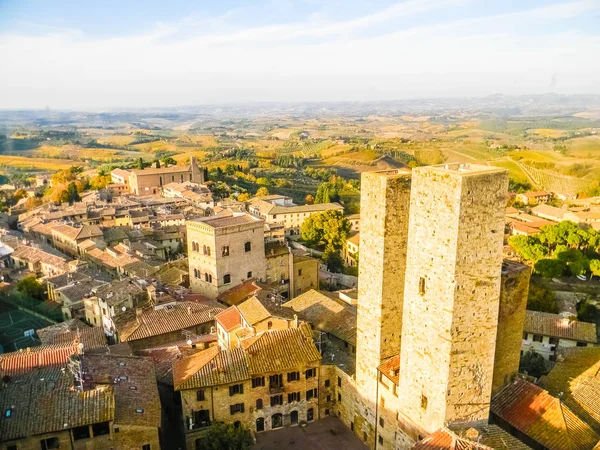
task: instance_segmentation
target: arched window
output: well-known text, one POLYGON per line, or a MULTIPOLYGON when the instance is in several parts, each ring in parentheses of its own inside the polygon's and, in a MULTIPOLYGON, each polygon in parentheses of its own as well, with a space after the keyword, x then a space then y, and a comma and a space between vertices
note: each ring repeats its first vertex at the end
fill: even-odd
POLYGON ((298 423, 298 411, 295 410, 291 412, 290 417, 291 425, 297 425, 298 423))
POLYGON ((209 247, 207 247, 207 256, 210 256, 211 254, 211 248, 209 247))
POLYGON ((281 413, 277 413, 272 416, 272 427, 273 429, 277 428, 281 428, 283 425, 283 418, 281 413))
POLYGON ((244 244, 245 252, 250 252, 252 248, 251 241, 250 243, 249 241, 244 244))
POLYGON ((268 324, 268 328, 269 330, 272 329, 272 321, 269 321, 268 324))
POLYGON ((229 274, 225 274, 223 278, 223 280, 224 284, 228 284, 231 283, 231 275, 229 274))
POLYGON ((203 254, 206 255, 207 253, 207 248, 205 244, 203 247, 203 254))

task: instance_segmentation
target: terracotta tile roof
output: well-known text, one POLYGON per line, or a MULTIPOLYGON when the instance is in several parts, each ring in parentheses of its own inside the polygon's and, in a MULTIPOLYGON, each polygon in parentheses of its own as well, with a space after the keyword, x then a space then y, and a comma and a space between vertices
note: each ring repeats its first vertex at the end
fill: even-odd
POLYGON ((312 289, 283 304, 284 307, 290 308, 298 315, 299 319, 309 322, 320 331, 327 332, 342 340, 356 346, 356 307, 345 302, 334 296, 334 294, 329 295, 312 289))
POLYGON ((477 423, 470 426, 457 427, 453 426, 449 427, 454 434, 463 439, 467 439, 486 446, 490 447, 495 450, 531 450, 531 447, 521 441, 498 426, 493 424, 481 423, 477 423))
POLYGON ((547 376, 543 377, 540 381, 551 394, 556 396, 562 393, 562 401, 581 418, 587 422, 600 435, 600 347, 590 347, 588 348, 570 348, 562 353, 563 359, 557 363, 547 376))
POLYGON ((114 319, 121 341, 132 341, 142 339, 188 328, 214 320, 215 315, 223 310, 222 306, 215 303, 178 302, 171 308, 159 308, 161 309, 147 308, 143 309, 138 317, 135 310, 129 310, 114 317, 114 319))
POLYGON ((31 263, 35 263, 37 262, 53 266, 58 269, 68 271, 68 264, 66 259, 41 250, 42 249, 26 246, 20 246, 11 254, 11 258, 18 259, 31 263))
POLYGON ((387 359, 379 365, 378 370, 380 372, 393 382, 394 384, 398 385, 399 381, 399 361, 400 357, 398 354, 387 359))
POLYGON ((123 177, 126 179, 128 179, 130 172, 126 170, 118 168, 111 171, 111 175, 112 174, 114 173, 115 175, 123 177))
POLYGON ((241 318, 240 314, 238 310, 235 306, 233 306, 226 309, 220 313, 215 316, 215 319, 221 326, 225 331, 229 332, 238 327, 241 326, 241 318))
POLYGON ((528 310, 526 316, 524 327, 525 332, 535 334, 591 343, 597 343, 596 326, 595 324, 573 320, 554 314, 528 310))
POLYGON ((78 348, 76 342, 65 343, 40 346, 14 352, 0 354, 0 370, 3 374, 11 376, 20 374, 37 368, 62 366, 67 363, 71 355, 78 353, 78 348))
POLYGON ((105 347, 107 347, 106 337, 101 327, 91 327, 78 319, 72 319, 70 320, 37 330, 35 331, 43 344, 71 344, 78 338, 80 342, 84 344, 84 351, 105 347))
POLYGON ((252 374, 259 374, 286 370, 317 362, 321 359, 321 355, 317 349, 312 338, 312 331, 310 325, 306 324, 302 324, 297 328, 267 332, 260 335, 256 341, 246 348, 248 359, 249 372, 252 374))
POLYGON ((299 327, 275 331, 268 331, 251 340, 249 345, 228 350, 222 350, 218 347, 212 347, 207 350, 175 363, 173 371, 175 390, 193 389, 199 387, 233 383, 251 378, 251 376, 283 371, 307 366, 317 362, 322 358, 313 341, 309 324, 304 324, 299 327))
POLYGON ((188 165, 183 166, 175 165, 176 166, 155 168, 152 167, 146 168, 142 170, 138 169, 133 169, 129 172, 132 172, 139 176, 149 175, 153 175, 167 173, 173 173, 186 172, 190 170, 190 166, 188 165))
POLYGON ((237 305, 238 310, 243 319, 247 322, 249 326, 253 326, 258 323, 272 316, 271 314, 256 297, 251 297, 251 298, 237 305))
POLYGON ((216 229, 225 227, 242 225, 250 223, 258 223, 262 228, 262 220, 256 218, 248 214, 242 214, 238 215, 235 215, 223 217, 213 217, 198 219, 194 220, 197 222, 200 222, 209 226, 216 229))
POLYGON ((336 210, 343 211, 344 207, 337 203, 325 203, 321 204, 303 205, 287 206, 283 206, 275 205, 268 213, 272 215, 277 214, 307 213, 319 212, 331 210, 336 210))
POLYGON ((251 378, 250 377, 245 351, 240 348, 226 350, 222 350, 217 345, 183 360, 175 362, 173 370, 174 386, 175 390, 193 389, 198 387, 209 386, 233 383, 251 378))
POLYGON ((69 225, 64 224, 60 225, 54 227, 52 231, 52 235, 59 235, 66 238, 70 240, 75 240, 80 231, 80 229, 73 227, 69 225))
POLYGON ((540 387, 519 378, 501 390, 492 400, 491 409, 492 414, 512 427, 523 433, 540 445, 551 450, 591 450, 600 441, 600 437, 592 428, 573 413, 569 407, 540 387))
POLYGON ((219 295, 218 300, 228 305, 237 305, 249 298, 261 289, 256 283, 254 279, 249 279, 238 285, 231 288, 219 295))
POLYGON ((1 391, 0 400, 0 407, 3 412, 10 408, 14 408, 13 415, 7 419, 3 413, 0 419, 0 442, 32 435, 49 433, 80 426, 114 420, 114 397, 112 388, 108 386, 93 390, 80 392, 73 388, 74 383, 73 376, 69 371, 56 370, 52 371, 45 370, 20 383, 13 381, 1 391))
POLYGON ((494 450, 493 448, 471 441, 471 440, 459 437, 447 428, 443 428, 438 430, 426 438, 418 442, 412 448, 412 450, 494 450))
POLYGON ((357 246, 359 246, 360 240, 360 233, 358 232, 354 232, 348 237, 347 241, 357 246))
POLYGON ((568 210, 551 206, 546 204, 540 204, 532 208, 532 214, 540 214, 549 216, 554 217, 560 220, 564 217, 565 214, 568 210))
POLYGON ((115 395, 114 420, 115 424, 125 424, 139 426, 159 427, 161 423, 161 412, 160 401, 155 376, 153 363, 141 357, 106 355, 87 355, 82 358, 82 369, 84 381, 84 389, 94 389, 100 387, 112 387, 115 395))

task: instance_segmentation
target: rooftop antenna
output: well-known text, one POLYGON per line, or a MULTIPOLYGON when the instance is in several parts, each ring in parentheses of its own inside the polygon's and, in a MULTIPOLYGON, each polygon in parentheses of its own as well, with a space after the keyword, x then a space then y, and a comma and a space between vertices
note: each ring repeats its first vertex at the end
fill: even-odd
POLYGON ((83 381, 81 371, 81 362, 80 358, 76 356, 72 356, 69 360, 67 367, 69 371, 74 377, 75 382, 76 386, 79 391, 83 391, 83 381))

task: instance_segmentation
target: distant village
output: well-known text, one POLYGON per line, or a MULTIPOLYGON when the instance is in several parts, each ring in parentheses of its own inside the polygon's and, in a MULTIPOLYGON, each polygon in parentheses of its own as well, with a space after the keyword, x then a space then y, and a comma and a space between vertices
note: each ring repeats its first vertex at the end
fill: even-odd
POLYGON ((0 230, 0 449, 82 449, 201 450, 216 424, 223 423, 247 432, 253 440, 279 429, 314 426, 321 421, 339 421, 362 449, 499 449, 600 450, 600 351, 595 324, 578 320, 570 314, 526 310, 532 267, 508 243, 511 236, 537 236, 547 226, 570 221, 582 229, 600 230, 600 207, 591 201, 563 198, 549 192, 507 193, 508 171, 490 166, 456 164, 367 172, 361 175, 361 214, 345 214, 343 205, 336 202, 298 205, 289 196, 274 194, 240 200, 215 196, 202 168, 192 156, 186 165, 112 170, 107 187, 82 193, 79 201, 47 204, 26 210, 21 201, 10 209, 15 225, 0 230), (301 240, 304 223, 326 214, 344 218, 346 228, 338 249, 341 263, 359 274, 332 271, 321 257, 328 250, 301 240), (540 378, 519 369, 522 356, 535 353, 550 369, 540 378))

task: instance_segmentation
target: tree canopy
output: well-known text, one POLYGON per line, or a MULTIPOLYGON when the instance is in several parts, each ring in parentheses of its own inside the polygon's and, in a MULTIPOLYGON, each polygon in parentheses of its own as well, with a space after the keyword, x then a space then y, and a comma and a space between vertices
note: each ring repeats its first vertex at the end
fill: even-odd
POLYGON ((351 224, 343 215, 340 211, 330 210, 310 215, 304 222, 301 228, 301 238, 311 245, 325 244, 332 247, 336 250, 341 248, 351 229, 351 224))
POLYGON ((215 423, 200 437, 199 448, 206 450, 250 450, 254 445, 253 440, 249 431, 241 427, 237 427, 233 424, 215 423))
POLYGON ((539 234, 535 236, 514 236, 509 239, 509 243, 524 260, 534 263, 535 272, 547 278, 552 278, 567 274, 577 275, 584 274, 590 271, 592 275, 600 275, 600 262, 593 262, 600 260, 600 233, 593 229, 582 229, 575 222, 564 221, 556 225, 547 225, 542 227, 539 234))

